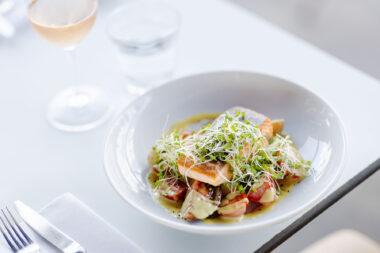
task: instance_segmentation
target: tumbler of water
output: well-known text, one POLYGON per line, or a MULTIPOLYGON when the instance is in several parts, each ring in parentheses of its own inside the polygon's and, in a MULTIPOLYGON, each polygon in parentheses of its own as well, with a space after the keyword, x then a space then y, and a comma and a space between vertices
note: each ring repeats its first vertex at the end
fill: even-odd
POLYGON ((128 92, 136 94, 142 93, 149 88, 170 78, 174 70, 176 58, 176 48, 177 40, 180 24, 180 17, 177 11, 171 7, 165 4, 157 2, 141 1, 134 1, 116 9, 108 18, 107 23, 107 31, 111 39, 117 46, 117 54, 122 69, 126 75, 131 81, 128 85, 128 92))

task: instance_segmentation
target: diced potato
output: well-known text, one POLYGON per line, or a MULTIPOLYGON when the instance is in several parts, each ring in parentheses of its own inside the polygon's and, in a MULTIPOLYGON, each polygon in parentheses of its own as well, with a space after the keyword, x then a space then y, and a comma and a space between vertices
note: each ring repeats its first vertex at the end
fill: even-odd
POLYGON ((248 199, 252 202, 263 204, 268 204, 273 202, 274 201, 278 198, 276 188, 273 180, 272 179, 265 176, 261 177, 257 182, 256 181, 252 188, 248 193, 248 199))
POLYGON ((170 200, 172 200, 176 201, 180 199, 185 195, 187 188, 185 183, 175 179, 174 178, 166 180, 159 185, 159 193, 164 197, 170 200))
POLYGON ((238 217, 242 216, 246 212, 247 206, 249 202, 247 197, 246 194, 238 192, 234 192, 227 194, 227 195, 223 200, 220 205, 218 209, 218 212, 221 216, 235 218, 233 217, 238 217))

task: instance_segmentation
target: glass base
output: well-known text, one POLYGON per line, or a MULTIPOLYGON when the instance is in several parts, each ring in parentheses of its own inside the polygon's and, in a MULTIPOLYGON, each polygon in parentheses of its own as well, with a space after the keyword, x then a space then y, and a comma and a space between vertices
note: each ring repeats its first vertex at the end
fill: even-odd
POLYGON ((86 131, 94 128, 104 123, 109 116, 111 111, 109 102, 103 94, 98 88, 90 86, 81 86, 79 87, 69 88, 63 91, 53 98, 48 108, 47 117, 48 121, 56 128, 64 131, 75 132, 86 131))

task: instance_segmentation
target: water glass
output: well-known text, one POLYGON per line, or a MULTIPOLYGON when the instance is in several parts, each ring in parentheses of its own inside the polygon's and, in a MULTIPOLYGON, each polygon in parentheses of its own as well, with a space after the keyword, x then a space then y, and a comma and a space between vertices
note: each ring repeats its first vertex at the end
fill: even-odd
POLYGON ((144 1, 135 1, 117 8, 108 18, 107 25, 107 31, 111 39, 117 47, 117 54, 122 70, 131 81, 128 85, 128 92, 135 94, 141 94, 149 88, 157 84, 170 78, 174 70, 176 58, 176 48, 178 33, 180 25, 180 17, 177 11, 171 7, 163 3, 144 1))

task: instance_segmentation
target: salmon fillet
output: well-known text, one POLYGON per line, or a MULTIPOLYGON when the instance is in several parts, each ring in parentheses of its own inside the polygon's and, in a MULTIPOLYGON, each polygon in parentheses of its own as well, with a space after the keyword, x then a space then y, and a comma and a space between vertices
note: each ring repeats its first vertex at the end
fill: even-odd
MULTIPOLYGON (((264 115, 253 110, 242 107, 233 107, 225 111, 231 114, 235 114, 235 110, 242 112, 244 112, 245 116, 245 119, 251 122, 251 125, 255 126, 259 126, 260 130, 264 136, 265 135, 269 140, 273 135, 273 124, 270 118, 264 115)), ((224 119, 224 113, 217 118, 214 122, 224 119)))
POLYGON ((266 118, 259 126, 261 133, 269 139, 269 138, 273 137, 273 126, 272 121, 268 118, 266 118))
MULTIPOLYGON (((232 179, 231 167, 230 165, 219 161, 217 162, 210 162, 198 165, 194 165, 194 162, 190 159, 188 159, 184 156, 179 159, 178 164, 179 172, 184 176, 192 178, 201 182, 207 183, 211 185, 216 186, 220 185, 232 179)), ((266 116, 262 114, 256 112, 252 110, 241 107, 234 107, 226 111, 233 115, 237 109, 237 111, 244 112, 246 120, 250 121, 253 126, 259 126, 262 133, 265 137, 269 139, 273 136, 273 125, 271 120, 266 116)), ((243 150, 241 155, 244 156, 246 152, 247 154, 251 153, 253 147, 248 147, 245 144, 245 149, 243 150)), ((219 121, 224 119, 224 114, 222 114, 212 123, 211 128, 219 121)), ((263 144, 267 144, 267 139, 266 141, 264 137, 263 144)))
POLYGON ((207 183, 214 186, 218 186, 226 182, 232 178, 231 168, 230 165, 219 161, 217 162, 210 162, 198 165, 194 165, 194 163, 191 159, 187 159, 184 155, 178 160, 178 168, 180 173, 184 176, 192 178, 202 182, 207 183))

